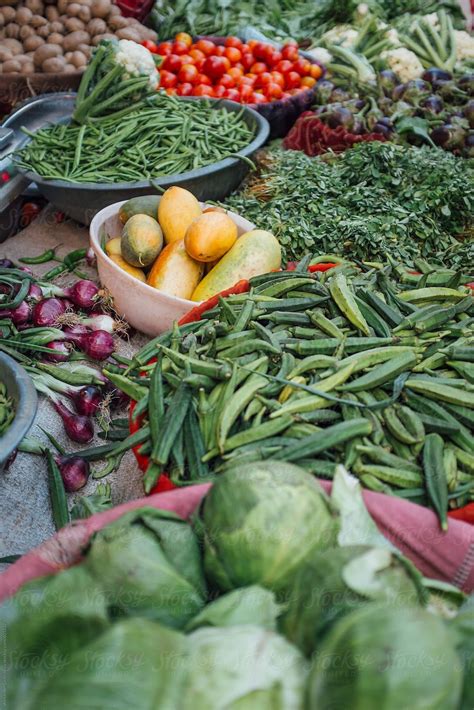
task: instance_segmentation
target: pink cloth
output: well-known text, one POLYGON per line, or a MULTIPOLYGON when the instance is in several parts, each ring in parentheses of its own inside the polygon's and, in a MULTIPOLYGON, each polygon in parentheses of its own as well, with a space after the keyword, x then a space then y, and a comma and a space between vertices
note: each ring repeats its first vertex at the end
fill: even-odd
MULTIPOLYGON (((381 532, 409 558, 425 576, 452 583, 468 593, 474 591, 474 526, 455 520, 450 519, 448 533, 440 532, 436 516, 430 510, 406 501, 370 491, 364 491, 363 496, 368 509, 381 532)), ((131 510, 144 506, 148 506, 173 511, 185 519, 193 513, 210 487, 210 484, 200 484, 135 500, 67 526, 41 545, 26 554, 0 575, 0 602, 14 594, 23 584, 37 577, 56 573, 78 562, 92 534, 131 510)), ((319 481, 328 493, 332 485, 329 481, 319 481)))

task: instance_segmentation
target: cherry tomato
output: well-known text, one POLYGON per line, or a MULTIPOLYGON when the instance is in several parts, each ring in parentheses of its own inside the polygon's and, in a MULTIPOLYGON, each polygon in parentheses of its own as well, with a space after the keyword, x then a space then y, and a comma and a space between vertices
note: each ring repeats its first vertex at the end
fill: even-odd
POLYGON ((214 92, 214 97, 218 98, 222 98, 225 97, 227 91, 226 87, 219 84, 220 85, 215 86, 213 90, 214 92))
POLYGON ((178 81, 177 76, 173 73, 169 71, 165 70, 160 70, 160 87, 165 89, 174 87, 178 81))
POLYGON ((292 70, 293 64, 288 60, 284 59, 277 63, 277 65, 273 68, 277 71, 283 74, 285 74, 292 70))
POLYGON ((239 80, 239 86, 242 85, 249 85, 253 87, 255 84, 257 77, 257 75, 251 74, 247 74, 239 80))
POLYGON ((196 84, 203 85, 212 86, 212 82, 208 75, 203 73, 200 73, 196 79, 195 85, 196 84))
POLYGON ((284 88, 285 84, 285 80, 284 76, 281 72, 277 71, 272 71, 271 74, 272 78, 272 82, 277 84, 284 88))
POLYGON ((183 55, 187 53, 188 49, 188 45, 183 42, 177 41, 175 41, 172 46, 172 50, 174 54, 179 55, 183 55))
MULTIPOLYGON (((273 52, 273 48, 269 45, 262 42, 258 42, 253 48, 253 53, 256 59, 263 61, 265 61, 269 53, 273 52)), ((250 46, 250 41, 249 44, 250 46)))
POLYGON ((181 66, 183 66, 185 64, 192 64, 194 63, 193 59, 190 54, 180 55, 181 62, 181 66))
POLYGON ((198 96, 207 96, 211 97, 214 96, 214 91, 212 87, 204 84, 201 84, 193 88, 193 95, 198 96))
POLYGON ((192 94, 194 86, 190 83, 183 83, 177 87, 177 94, 180 96, 188 96, 192 94))
POLYGON ((158 54, 162 56, 166 56, 172 53, 172 43, 170 42, 163 42, 157 45, 157 54, 158 54))
POLYGON ((194 64, 200 73, 202 73, 206 59, 205 56, 204 58, 196 60, 195 60, 194 64))
POLYGON ((233 89, 227 89, 225 95, 226 98, 230 100, 239 102, 240 100, 240 94, 239 90, 235 89, 231 88, 233 89))
POLYGON ((156 43, 150 40, 145 40, 141 42, 141 45, 148 49, 151 53, 156 54, 158 48, 156 43))
POLYGON ((207 57, 214 53, 215 48, 215 44, 210 40, 200 39, 195 45, 195 49, 197 49, 204 53, 207 57))
POLYGON ((265 63, 263 62, 256 62, 251 66, 250 71, 251 73, 255 74, 259 74, 263 73, 267 71, 267 67, 265 63))
POLYGON ((311 63, 306 59, 300 56, 293 64, 293 70, 300 74, 300 76, 306 76, 310 74, 311 68, 311 63))
POLYGON ((266 60, 269 67, 272 68, 276 66, 282 59, 282 53, 279 51, 273 51, 268 55, 266 60))
POLYGON ((230 61, 225 57, 221 57, 211 56, 206 59, 204 65, 204 73, 212 79, 217 80, 230 69, 230 61))
POLYGON ((249 49, 253 51, 255 47, 259 44, 261 44, 258 40, 252 39, 247 42, 249 49))
POLYGON ((235 66, 236 67, 231 67, 227 73, 230 76, 236 81, 241 77, 243 76, 243 69, 239 67, 235 66))
POLYGON ((174 73, 178 73, 181 67, 182 63, 181 59, 178 55, 174 54, 168 54, 162 64, 162 69, 174 73))
POLYGON ((247 53, 252 51, 247 43, 243 43, 239 48, 242 54, 247 53))
POLYGON ((195 62, 201 59, 205 59, 206 55, 201 51, 198 49, 192 48, 189 52, 189 54, 193 60, 195 62))
POLYGON ((218 56, 221 57, 225 56, 226 49, 225 47, 221 45, 217 45, 213 53, 214 56, 218 56))
POLYGON ((187 33, 183 32, 179 32, 175 37, 175 41, 184 43, 189 49, 193 43, 192 37, 187 33))
POLYGON ((231 64, 235 64, 241 61, 242 54, 238 48, 232 47, 227 47, 225 50, 225 56, 230 60, 231 64))
POLYGON ((316 79, 310 76, 304 76, 301 81, 301 85, 307 88, 312 88, 316 83, 316 79))
POLYGON ((226 38, 225 42, 225 46, 231 48, 236 48, 240 49, 241 48, 243 43, 242 42, 238 37, 234 36, 230 36, 226 38))
POLYGON ((266 71, 258 75, 256 82, 256 87, 262 87, 272 82, 272 76, 270 72, 266 71))
POLYGON ((220 79, 218 83, 218 84, 223 86, 227 89, 236 87, 235 86, 235 80, 230 74, 226 73, 220 79))
POLYGON ((254 63, 254 57, 252 53, 248 52, 247 53, 243 53, 241 58, 241 62, 244 68, 247 72, 254 63))
POLYGON ((285 44, 281 51, 283 59, 288 60, 293 62, 297 60, 299 55, 298 54, 298 47, 290 44, 285 44))
POLYGON ((195 65, 191 64, 184 64, 180 69, 178 75, 178 81, 181 83, 197 83, 197 79, 199 75, 198 69, 195 65))
POLYGON ((166 93, 171 96, 173 96, 177 94, 177 92, 176 88, 168 87, 170 88, 166 88, 166 93))
POLYGON ((265 95, 269 101, 276 100, 281 98, 283 94, 283 89, 279 84, 273 83, 269 83, 265 88, 265 95))
POLYGON ((310 71, 310 75, 311 77, 316 79, 317 80, 322 77, 323 72, 321 68, 318 64, 312 64, 311 67, 310 71))
POLYGON ((301 77, 296 71, 291 71, 286 74, 285 79, 285 89, 294 89, 300 86, 301 82, 301 77))
POLYGON ((258 92, 254 92, 251 97, 250 103, 260 104, 267 103, 267 99, 263 94, 258 92))
POLYGON ((252 86, 248 85, 242 85, 240 88, 240 100, 245 103, 248 103, 253 95, 253 90, 252 86))

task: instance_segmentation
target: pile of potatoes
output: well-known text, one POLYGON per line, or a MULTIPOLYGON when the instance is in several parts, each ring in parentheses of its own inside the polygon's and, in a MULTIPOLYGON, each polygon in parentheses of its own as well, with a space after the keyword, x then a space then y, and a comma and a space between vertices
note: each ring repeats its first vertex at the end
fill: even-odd
POLYGON ((119 8, 110 0, 22 0, 18 2, 0 6, 0 73, 18 73, 27 75, 39 72, 54 73, 84 71, 92 50, 101 40, 114 37, 141 42, 147 39, 155 41, 157 37, 154 31, 144 26, 136 19, 123 17, 119 8))

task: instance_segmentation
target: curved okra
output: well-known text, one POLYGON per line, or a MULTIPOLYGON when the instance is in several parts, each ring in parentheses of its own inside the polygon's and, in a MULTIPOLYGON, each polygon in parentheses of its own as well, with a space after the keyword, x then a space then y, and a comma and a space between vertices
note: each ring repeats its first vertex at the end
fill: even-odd
POLYGON ((233 332, 235 333, 243 331, 247 328, 249 322, 252 318, 256 305, 254 301, 247 299, 244 303, 238 317, 233 326, 233 332))
POLYGON ((419 443, 423 441, 425 437, 425 432, 423 423, 417 414, 407 406, 401 405, 396 409, 401 423, 413 437, 416 443, 419 443))
POLYGON ((354 392, 376 388, 385 383, 393 381, 397 376, 403 372, 409 371, 417 363, 417 356, 413 350, 408 350, 377 366, 368 372, 352 381, 343 385, 339 389, 342 391, 352 391, 354 392))
POLYGON ((239 415, 245 408, 253 398, 254 396, 267 382, 261 374, 253 373, 246 381, 226 402, 217 423, 217 446, 222 454, 224 449, 225 441, 230 430, 239 415))
POLYGON ((423 379, 419 379, 411 377, 405 383, 406 388, 422 394, 431 399, 440 400, 453 404, 463 406, 470 408, 474 408, 474 397, 472 392, 467 392, 448 385, 437 384, 434 380, 435 378, 431 381, 423 379))
POLYGON ((152 449, 151 456, 152 461, 158 465, 164 466, 167 462, 173 445, 177 436, 181 429, 189 407, 191 403, 191 390, 186 384, 181 383, 175 392, 166 412, 161 420, 158 437, 155 442, 152 449))
POLYGON ((446 473, 444 469, 444 446, 443 439, 436 433, 426 435, 425 443, 423 449, 423 465, 425 477, 425 484, 429 499, 438 516, 442 530, 447 530, 448 526, 447 518, 448 502, 448 490, 447 486, 446 473))
POLYGON ((420 288, 412 290, 402 291, 399 296, 400 299, 413 303, 433 301, 440 301, 453 300, 457 301, 465 298, 468 293, 466 290, 461 290, 442 287, 429 287, 425 288, 420 288))
POLYGON ((399 468, 420 473, 421 473, 422 469, 416 462, 407 460, 389 452, 381 446, 365 445, 357 445, 357 452, 366 456, 375 463, 384 465, 393 468, 399 468))
POLYGON ((215 344, 216 352, 219 352, 242 342, 247 342, 250 338, 251 340, 256 339, 255 334, 252 330, 248 329, 243 331, 235 332, 233 331, 226 335, 222 337, 216 338, 215 344))
POLYGON ((456 489, 458 482, 458 473, 457 460, 456 455, 453 449, 449 447, 445 447, 443 454, 443 465, 446 477, 447 486, 449 491, 451 492, 456 489))
POLYGON ((388 444, 391 448, 394 453, 400 458, 411 462, 416 458, 413 451, 411 447, 403 443, 398 439, 392 435, 387 431, 385 434, 385 438, 388 444))
POLYGON ((390 328, 380 315, 370 306, 363 300, 357 296, 354 296, 355 300, 363 316, 376 335, 382 337, 388 337, 392 334, 390 328))
MULTIPOLYGON (((359 455, 357 451, 357 446, 363 442, 362 437, 355 437, 345 445, 344 465, 350 470, 359 458, 359 455)), ((344 421, 354 420, 361 416, 361 412, 357 408, 344 403, 341 407, 344 421)), ((375 417, 367 416, 367 412, 363 412, 363 416, 370 422, 372 426, 376 425, 375 417)), ((356 399, 354 395, 348 395, 355 398, 356 399)))
MULTIPOLYGON (((294 356, 290 353, 284 352, 281 358, 280 368, 276 375, 277 377, 289 379, 289 375, 294 366, 295 360, 294 356)), ((281 384, 278 382, 268 382, 265 387, 260 390, 260 395, 267 397, 272 397, 277 395, 281 388, 281 384)))
MULTIPOLYGON (((361 414, 371 422, 372 428, 371 438, 377 446, 383 442, 384 436, 384 431, 382 425, 383 420, 381 410, 372 410, 368 408, 361 411, 361 414)), ((369 407, 377 403, 378 399, 374 397, 373 393, 369 391, 362 391, 354 395, 349 392, 347 396, 355 397, 355 399, 365 404, 369 407)), ((354 451, 351 458, 355 458, 355 453, 354 451)))
MULTIPOLYGON (((258 426, 253 426, 234 435, 226 439, 223 449, 223 453, 227 453, 246 445, 262 440, 266 440, 279 434, 286 430, 293 422, 293 418, 289 416, 276 420, 269 420, 258 426)), ((202 460, 206 462, 219 455, 219 449, 216 447, 204 455, 202 460)))
POLYGON ((244 422, 249 422, 252 418, 256 416, 262 411, 266 409, 265 405, 259 398, 254 398, 249 403, 244 412, 243 417, 244 422))
POLYGON ((375 492, 383 493, 387 495, 394 495, 394 489, 372 474, 363 473, 359 475, 360 480, 366 488, 375 492))
POLYGON ((471 384, 474 384, 474 363, 463 361, 458 361, 452 360, 447 362, 447 364, 471 384))
MULTIPOLYGON (((325 355, 311 355, 299 361, 288 374, 287 380, 301 374, 321 369, 334 368, 339 362, 333 357, 325 355)), ((347 362, 346 365, 351 363, 347 362)))
POLYGON ((340 422, 309 436, 293 445, 284 448, 282 452, 282 457, 287 461, 296 461, 299 459, 314 456, 328 449, 334 448, 356 437, 370 434, 372 428, 369 421, 362 417, 348 421, 340 422))
POLYGON ((460 448, 456 446, 451 447, 454 452, 457 459, 460 465, 468 471, 470 475, 474 475, 474 455, 471 454, 460 448))
POLYGON ((188 364, 192 373, 206 375, 217 380, 225 380, 230 378, 232 373, 232 369, 228 363, 224 362, 216 362, 206 361, 191 357, 172 350, 164 345, 158 344, 158 350, 162 352, 174 363, 182 367, 188 364))
POLYGON ((391 345, 393 346, 376 347, 372 349, 355 353, 344 358, 337 363, 337 367, 341 368, 353 363, 355 364, 354 370, 354 374, 358 372, 393 359, 403 353, 414 353, 413 347, 409 346, 391 345))
POLYGON ((468 451, 474 453, 474 438, 469 431, 464 425, 462 412, 466 412, 472 415, 471 411, 464 408, 460 408, 444 403, 444 407, 437 402, 425 398, 412 392, 407 391, 406 396, 407 400, 411 407, 419 413, 438 419, 440 424, 446 424, 456 430, 454 432, 447 429, 438 433, 446 433, 455 444, 468 451))
POLYGON ((357 297, 366 302, 366 304, 382 318, 384 322, 392 327, 396 327, 402 322, 403 318, 400 312, 388 304, 374 292, 366 289, 357 289, 357 297))
POLYGON ((385 409, 383 413, 385 424, 389 432, 400 441, 405 444, 412 445, 417 443, 416 439, 406 428, 399 419, 395 406, 390 406, 385 409))
POLYGON ((314 309, 307 312, 312 323, 324 333, 329 336, 341 340, 344 336, 343 331, 328 318, 324 314, 320 309, 314 309))
POLYGON ((421 473, 406 469, 381 465, 364 464, 360 464, 355 467, 356 472, 359 476, 366 475, 371 475, 384 482, 402 488, 419 488, 423 483, 423 477, 421 473))
POLYGON ((273 332, 262 324, 257 321, 251 321, 249 324, 250 328, 255 331, 255 332, 259 338, 266 341, 275 348, 279 351, 281 351, 281 346, 279 340, 273 332))
POLYGON ((317 284, 319 287, 322 295, 324 295, 324 291, 315 278, 308 275, 306 276, 295 276, 277 280, 273 283, 260 286, 255 288, 255 293, 270 297, 279 297, 293 290, 309 284, 317 284))
POLYGON ((342 272, 332 277, 329 283, 329 289, 332 297, 342 313, 358 330, 362 331, 365 335, 369 336, 370 330, 368 325, 361 312, 347 283, 346 277, 342 272))

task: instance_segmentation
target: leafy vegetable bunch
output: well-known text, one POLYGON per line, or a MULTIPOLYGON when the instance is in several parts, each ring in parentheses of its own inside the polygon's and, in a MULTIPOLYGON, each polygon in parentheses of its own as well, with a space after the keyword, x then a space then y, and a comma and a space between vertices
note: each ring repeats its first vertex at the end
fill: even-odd
POLYGON ((299 152, 281 150, 277 144, 261 156, 258 175, 226 201, 227 206, 259 224, 261 228, 270 230, 279 239, 286 258, 299 260, 308 252, 333 253, 363 260, 386 260, 388 255, 402 261, 422 256, 428 256, 447 265, 473 263, 474 247, 471 223, 474 199, 471 163, 435 149, 398 146, 391 143, 370 142, 358 145, 337 157, 311 159, 299 152))

